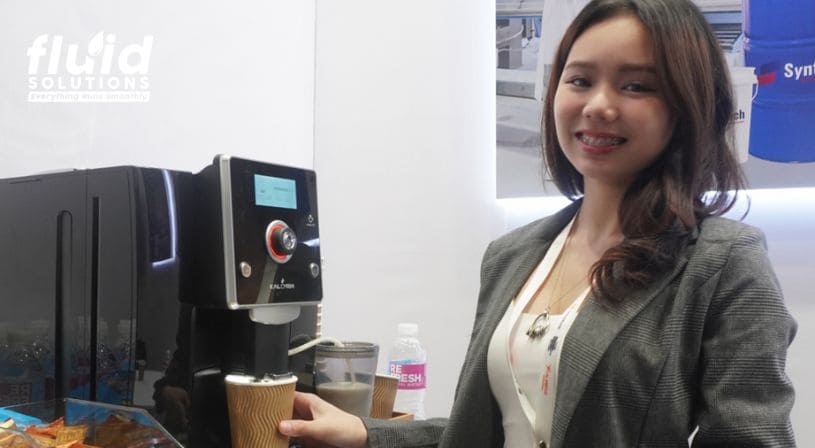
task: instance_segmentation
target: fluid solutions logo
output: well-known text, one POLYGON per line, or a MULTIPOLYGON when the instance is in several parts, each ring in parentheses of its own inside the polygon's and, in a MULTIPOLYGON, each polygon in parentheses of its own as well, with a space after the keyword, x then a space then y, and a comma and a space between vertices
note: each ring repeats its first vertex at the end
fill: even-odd
POLYGON ((148 102, 150 98, 150 81, 148 73, 154 36, 145 35, 141 43, 131 43, 122 47, 118 46, 116 35, 99 31, 86 45, 82 43, 70 43, 65 46, 63 36, 43 34, 36 37, 27 51, 28 61, 28 102, 148 102))

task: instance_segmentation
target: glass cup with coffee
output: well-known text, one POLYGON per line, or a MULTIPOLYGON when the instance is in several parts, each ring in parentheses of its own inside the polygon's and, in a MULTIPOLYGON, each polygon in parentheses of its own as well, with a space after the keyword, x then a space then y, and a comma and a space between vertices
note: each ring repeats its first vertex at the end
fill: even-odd
POLYGON ((316 346, 315 359, 314 381, 317 393, 323 399, 343 410, 358 416, 365 417, 370 416, 374 381, 378 357, 378 346, 372 343, 362 342, 344 342, 341 346, 329 343, 321 343, 316 346))

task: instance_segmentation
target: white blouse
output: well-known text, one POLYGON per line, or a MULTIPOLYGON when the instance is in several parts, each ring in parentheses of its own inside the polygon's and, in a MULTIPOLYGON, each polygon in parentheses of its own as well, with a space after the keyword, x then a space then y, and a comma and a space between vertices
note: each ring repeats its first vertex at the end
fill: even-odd
POLYGON ((585 289, 561 315, 550 315, 549 328, 542 337, 534 339, 527 337, 526 332, 538 315, 522 312, 548 276, 562 249, 571 227, 571 222, 553 242, 543 259, 507 310, 492 337, 488 351, 488 375, 491 388, 502 412, 506 448, 529 447, 538 447, 541 441, 548 445, 551 437, 551 427, 556 396, 558 365, 562 343, 589 289, 585 289))

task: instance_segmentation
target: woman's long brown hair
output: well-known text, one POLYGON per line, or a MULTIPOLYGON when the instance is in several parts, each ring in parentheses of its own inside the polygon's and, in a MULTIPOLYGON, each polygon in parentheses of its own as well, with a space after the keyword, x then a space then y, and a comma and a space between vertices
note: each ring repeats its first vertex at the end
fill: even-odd
POLYGON ((744 188, 743 174, 731 151, 733 140, 732 124, 733 100, 727 66, 717 41, 705 18, 691 0, 594 0, 585 7, 566 31, 555 56, 545 101, 543 118, 544 158, 548 172, 562 193, 573 200, 583 195, 583 177, 565 157, 556 134, 553 106, 555 94, 569 53, 576 39, 592 25, 621 14, 629 14, 638 18, 649 30, 653 45, 659 87, 676 120, 674 132, 666 148, 654 162, 640 173, 625 193, 618 211, 624 241, 609 249, 591 269, 592 290, 596 296, 620 300, 632 289, 646 285, 675 264, 679 249, 687 243, 689 235, 705 217, 724 214, 734 205, 737 191, 744 188))

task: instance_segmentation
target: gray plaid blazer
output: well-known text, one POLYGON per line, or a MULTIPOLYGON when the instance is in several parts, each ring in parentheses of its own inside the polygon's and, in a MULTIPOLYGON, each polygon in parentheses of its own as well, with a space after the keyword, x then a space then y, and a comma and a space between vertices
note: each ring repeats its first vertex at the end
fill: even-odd
MULTIPOLYGON (((786 350, 795 335, 796 323, 789 314, 767 256, 763 234, 751 226, 722 218, 705 218, 673 268, 643 290, 632 294, 618 305, 588 299, 569 332, 562 348, 551 448, 572 447, 687 447, 690 434, 698 427, 692 446, 785 447, 795 446, 789 415, 794 399, 793 387, 785 373, 786 350)), ((483 257, 481 287, 472 335, 461 373, 450 418, 411 422, 394 422, 366 419, 370 447, 459 447, 464 448, 503 447, 504 439, 501 413, 487 381, 487 353, 489 341, 505 310, 547 250, 551 242, 575 214, 580 203, 573 204, 557 214, 522 227, 491 243, 483 257)))

